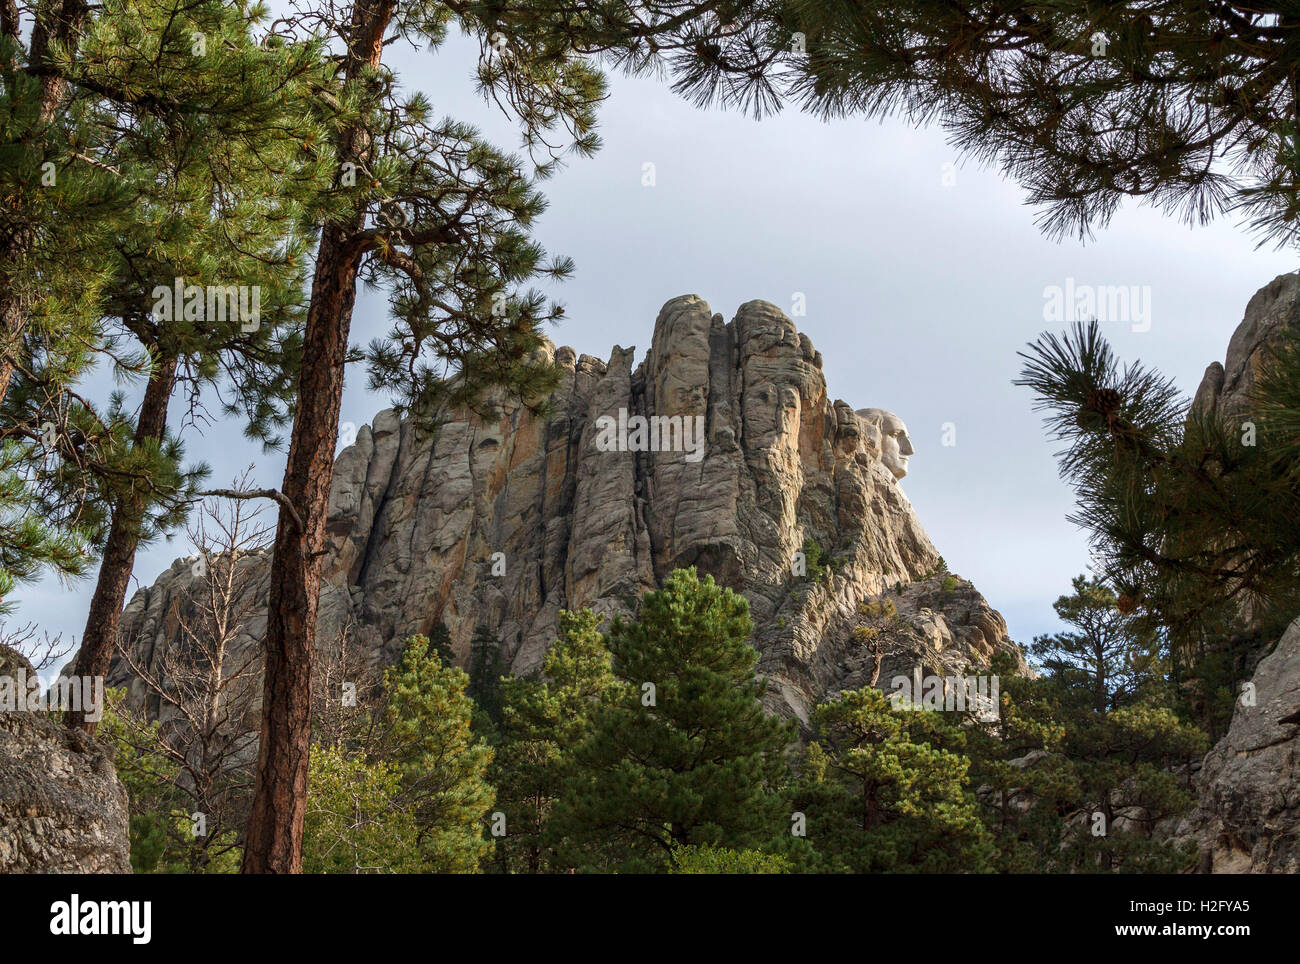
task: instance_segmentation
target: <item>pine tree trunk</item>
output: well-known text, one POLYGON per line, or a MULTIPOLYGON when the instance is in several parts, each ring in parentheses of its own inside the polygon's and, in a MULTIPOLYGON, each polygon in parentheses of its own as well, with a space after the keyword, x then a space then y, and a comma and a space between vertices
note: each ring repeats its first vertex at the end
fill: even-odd
MULTIPOLYGON (((105 547, 80 649, 71 675, 81 677, 103 677, 107 675, 114 652, 122 613, 143 521, 143 512, 139 499, 129 493, 116 500, 112 512, 112 523, 105 547)), ((168 404, 174 387, 178 359, 173 356, 159 361, 147 384, 135 435, 135 446, 161 440, 165 433, 168 404)), ((97 722, 87 720, 84 713, 69 710, 65 718, 66 726, 93 734, 97 722)))
MULTIPOLYGON (((0 402, 4 400, 14 369, 13 357, 20 347, 26 324, 26 311, 16 287, 10 284, 0 291, 0 333, 4 340, 0 348, 0 402)), ((7 249, 20 249, 25 251, 26 246, 16 234, 11 236, 7 249)), ((15 265, 20 258, 10 257, 7 250, 3 256, 4 264, 15 265)))
MULTIPOLYGON (((365 225, 365 207, 360 207, 346 219, 325 225, 318 250, 298 381, 298 401, 282 493, 297 513, 301 527, 283 505, 280 510, 271 567, 258 767, 241 873, 300 873, 309 762, 311 679, 326 519, 344 380, 344 367, 362 249, 353 242, 365 225)), ((353 9, 344 77, 350 83, 381 63, 384 37, 397 0, 359 0, 353 9)), ((362 160, 370 155, 371 135, 363 126, 354 125, 341 135, 338 155, 341 162, 362 160)))
POLYGON ((257 778, 243 863, 243 873, 301 873, 302 826, 305 813, 309 753, 311 676, 325 526, 344 378, 344 370, 358 262, 346 243, 347 228, 331 225, 322 234, 306 328, 299 382, 299 403, 293 429, 286 472, 281 491, 298 513, 302 530, 284 507, 280 510, 270 576, 261 729, 257 778))

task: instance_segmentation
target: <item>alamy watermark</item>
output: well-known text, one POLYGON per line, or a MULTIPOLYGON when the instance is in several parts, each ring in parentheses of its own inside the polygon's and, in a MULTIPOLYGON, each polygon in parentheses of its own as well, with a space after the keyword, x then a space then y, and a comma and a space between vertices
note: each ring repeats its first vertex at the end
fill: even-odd
POLYGON ((617 418, 607 414, 596 419, 597 432, 596 447, 598 451, 669 452, 686 452, 685 461, 693 463, 701 461, 705 452, 705 419, 703 415, 688 416, 628 415, 626 408, 619 408, 617 418))
POLYGON ((1000 718, 999 679, 998 675, 986 676, 952 675, 948 676, 922 675, 918 666, 910 677, 897 675, 891 679, 891 707, 895 710, 925 710, 937 712, 965 712, 968 708, 980 722, 993 722, 1000 718))
POLYGON ((15 676, 0 675, 0 712, 81 712, 87 722, 98 722, 102 719, 104 702, 104 677, 75 676, 61 677, 53 681, 47 690, 42 691, 39 675, 27 672, 26 668, 19 668, 15 676))
POLYGON ((257 331, 260 327, 261 288, 257 285, 186 285, 183 277, 176 277, 172 286, 159 285, 153 288, 151 295, 155 300, 152 310, 153 317, 159 321, 183 320, 216 322, 239 321, 243 332, 257 331))
POLYGON ((1043 317, 1046 322, 1060 323, 1096 321, 1100 323, 1118 322, 1131 324, 1132 331, 1139 333, 1149 331, 1151 326, 1151 286, 1130 285, 1080 285, 1072 278, 1066 278, 1064 286, 1050 285, 1043 289, 1044 306, 1043 317))
POLYGON ((151 902, 146 900, 117 901, 99 900, 83 900, 74 892, 67 901, 57 901, 51 904, 50 934, 58 936, 105 935, 129 936, 136 945, 149 944, 151 939, 151 902))

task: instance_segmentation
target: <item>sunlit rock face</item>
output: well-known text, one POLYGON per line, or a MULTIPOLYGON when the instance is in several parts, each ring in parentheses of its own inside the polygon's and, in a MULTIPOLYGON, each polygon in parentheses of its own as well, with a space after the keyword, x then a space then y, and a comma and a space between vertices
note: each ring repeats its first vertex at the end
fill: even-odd
MULTIPOLYGON (((566 347, 544 349, 563 373, 547 419, 538 419, 503 394, 491 421, 467 411, 442 411, 436 433, 384 411, 337 458, 328 525, 329 547, 320 604, 322 641, 345 625, 377 663, 392 662, 406 637, 444 621, 462 662, 478 625, 492 630, 513 673, 535 672, 556 635, 559 610, 588 607, 605 614, 628 613, 675 568, 693 565, 748 598, 770 709, 806 722, 813 704, 841 689, 866 683, 871 663, 851 637, 859 603, 890 591, 901 613, 899 654, 885 666, 880 685, 918 665, 937 671, 983 666, 998 649, 1016 652, 1002 619, 966 582, 929 576, 940 559, 898 484, 912 451, 903 422, 887 411, 864 417, 828 393, 820 354, 778 306, 748 301, 728 323, 697 295, 667 301, 658 314, 644 359, 635 365, 635 349, 615 347, 605 361, 566 347), (801 575, 800 552, 810 538, 836 563, 825 583, 801 575), (703 447, 677 443, 698 418, 703 447)), ((179 562, 127 606, 122 631, 147 664, 175 640, 181 588, 189 578, 189 565, 179 562)), ((256 645, 264 622, 250 624, 247 645, 256 645)), ((128 684, 130 674, 118 663, 115 679, 128 684)))
POLYGON ((856 414, 864 424, 864 433, 870 440, 868 444, 879 452, 879 459, 895 478, 900 480, 907 474, 909 458, 914 452, 905 424, 898 415, 880 408, 859 409, 856 414))

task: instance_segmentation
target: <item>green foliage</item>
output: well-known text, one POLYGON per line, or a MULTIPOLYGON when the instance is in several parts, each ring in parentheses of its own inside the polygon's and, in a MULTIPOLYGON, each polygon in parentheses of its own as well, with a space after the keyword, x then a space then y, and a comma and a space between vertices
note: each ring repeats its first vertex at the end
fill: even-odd
POLYGON ((493 803, 494 793, 485 776, 493 751, 471 731, 473 702, 467 694, 468 676, 460 669, 442 666, 423 635, 409 638, 399 665, 384 673, 386 735, 382 762, 390 765, 400 781, 402 805, 414 822, 422 870, 439 873, 465 873, 477 871, 480 860, 491 848, 482 838, 482 821, 493 803))
POLYGON ((867 646, 873 656, 884 655, 882 634, 887 634, 899 625, 899 618, 896 604, 890 598, 878 601, 860 603, 858 610, 859 621, 852 631, 852 636, 854 640, 867 646))
POLYGON ((106 690, 104 716, 95 734, 112 756, 117 775, 128 795, 130 858, 134 873, 237 873, 240 857, 235 831, 227 829, 215 839, 201 839, 195 835, 190 809, 192 801, 177 787, 179 768, 162 750, 162 737, 159 724, 130 719, 133 714, 126 706, 126 689, 106 690))
POLYGON ((1213 729, 1224 709, 1218 696, 1241 670, 1240 653, 1258 638, 1275 638, 1300 605, 1300 519, 1294 511, 1296 479, 1300 478, 1300 452, 1288 430, 1298 416, 1287 382, 1300 381, 1300 351, 1285 348, 1264 365, 1271 374, 1260 383, 1242 422, 1188 406, 1171 381, 1137 363, 1121 367, 1095 322, 1077 325, 1063 336, 1044 334, 1027 350, 1019 383, 1032 389, 1051 435, 1067 444, 1060 456, 1061 475, 1074 485, 1079 507, 1071 519, 1088 531, 1106 581, 1117 589, 1117 605, 1136 617, 1146 631, 1159 635, 1176 681, 1196 693, 1197 715, 1206 729, 1213 729))
POLYGON ((805 565, 806 579, 814 583, 821 584, 828 583, 836 568, 835 560, 825 555, 819 542, 811 537, 807 537, 804 541, 802 550, 805 557, 805 565))
POLYGON ((39 513, 31 511, 31 492, 22 474, 27 456, 18 445, 0 442, 0 617, 12 612, 13 602, 6 602, 18 584, 36 579, 47 567, 64 576, 84 576, 93 560, 89 552, 90 535, 81 526, 53 524, 39 513))
POLYGON ((1112 589, 1101 581, 1080 575, 1072 579, 1073 595, 1060 597, 1053 605, 1058 617, 1078 628, 1074 631, 1038 636, 1029 650, 1052 677, 1061 681, 1061 692, 1083 701, 1096 714, 1103 716, 1110 710, 1133 702, 1141 691, 1157 685, 1163 669, 1156 637, 1140 623, 1119 610, 1117 597, 1112 589))
MULTIPOLYGON (((471 733, 472 702, 466 693, 467 677, 462 670, 443 667, 424 636, 409 639, 400 663, 384 673, 381 704, 354 725, 338 744, 312 746, 304 840, 304 873, 474 873, 491 846, 483 838, 483 820, 493 802, 493 789, 484 779, 493 751, 471 733)), ((180 771, 164 748, 158 723, 125 722, 124 691, 110 691, 109 707, 97 735, 114 749, 117 769, 130 797, 132 863, 137 872, 237 872, 240 856, 233 827, 227 839, 198 841, 189 816, 190 799, 179 789, 180 771)))
POLYGON ((681 874, 784 874, 792 872, 790 862, 785 857, 753 850, 735 850, 707 845, 681 846, 674 850, 672 873, 681 874))
POLYGON ((474 701, 479 718, 476 723, 478 732, 494 735, 501 725, 503 712, 502 679, 505 666, 500 654, 500 642, 487 626, 478 626, 471 640, 468 693, 474 701))
POLYGON ((68 94, 51 122, 29 112, 35 101, 22 73, 9 76, 0 97, 0 152, 15 155, 0 181, 4 220, 26 252, 21 273, 3 279, 19 330, 0 333, 0 349, 11 343, 17 368, 3 399, 1 486, 24 485, 26 505, 42 518, 46 533, 12 532, 0 520, 0 566, 23 579, 34 565, 77 575, 89 560, 61 551, 60 542, 100 545, 111 522, 122 524, 145 542, 180 525, 207 468, 182 466, 183 449, 161 421, 139 426, 119 392, 101 406, 75 389, 96 363, 108 363, 118 378, 148 381, 165 402, 178 385, 187 385, 192 417, 203 418, 198 392, 219 386, 224 412, 247 417, 247 435, 270 444, 290 413, 300 337, 296 330, 311 237, 300 227, 306 204, 328 180, 329 162, 307 147, 320 134, 304 105, 326 70, 320 43, 258 42, 252 26, 265 12, 207 0, 179 9, 167 2, 113 0, 94 9, 72 55, 60 53, 56 69, 69 80, 68 94), (237 317, 179 310, 158 314, 155 288, 170 289, 180 276, 187 285, 246 286, 261 291, 261 324, 252 330, 237 317), (196 52, 196 36, 211 49, 196 52))
POLYGON ((560 612, 561 636, 547 655, 540 680, 509 678, 503 682, 503 722, 490 777, 497 790, 497 809, 506 816, 506 836, 496 838, 492 868, 504 872, 561 872, 571 866, 556 853, 557 836, 549 830, 550 815, 574 771, 573 750, 590 734, 592 717, 601 701, 608 699, 615 687, 609 653, 599 629, 600 618, 589 609, 576 613, 560 612))
POLYGON ((430 652, 437 657, 441 665, 448 667, 454 665, 455 657, 451 647, 450 631, 444 622, 440 622, 434 625, 429 635, 429 642, 430 652))
POLYGON ((1030 0, 1013 4, 935 3, 923 0, 865 4, 839 0, 782 5, 768 36, 774 50, 796 30, 807 36, 807 56, 792 68, 791 95, 820 115, 904 116, 943 124, 959 151, 994 162, 1025 188, 1032 203, 1046 205, 1039 222, 1051 236, 1088 236, 1095 225, 1106 225, 1127 197, 1139 197, 1194 224, 1224 212, 1241 213, 1266 241, 1291 244, 1296 240, 1300 151, 1296 150, 1295 93, 1288 81, 1298 63, 1288 11, 1161 0, 1140 4, 1097 4, 1081 0, 1030 0))
POLYGON ((1181 778, 1172 767, 1186 767, 1209 749, 1204 736, 1166 707, 1145 703, 1118 709, 1103 719, 1091 718, 1069 727, 1063 748, 1081 785, 1084 820, 1071 826, 1061 858, 1067 869, 1098 872, 1171 873, 1188 869, 1190 854, 1151 839, 1151 831, 1160 820, 1187 811, 1194 801, 1186 777, 1181 778), (1106 830, 1103 836, 1094 835, 1093 826, 1106 830), (1096 814, 1105 819, 1097 823, 1096 814))
POLYGON ((1172 685, 1146 631, 1119 609, 1112 589, 1080 575, 1073 580, 1074 594, 1058 599, 1055 609, 1075 630, 1037 638, 1031 650, 1044 670, 1038 679, 1019 678, 1009 664, 1001 664, 1002 718, 995 723, 973 723, 967 735, 975 763, 971 772, 982 786, 986 820, 999 839, 999 869, 1011 872, 1177 872, 1189 868, 1192 855, 1151 837, 1156 823, 1186 811, 1193 801, 1189 786, 1190 764, 1208 748, 1204 734, 1180 718, 1171 706, 1172 685))
POLYGON ((425 869, 415 817, 401 803, 403 777, 395 766, 383 761, 369 761, 363 756, 350 756, 337 748, 315 747, 311 750, 307 810, 304 824, 303 873, 396 873, 415 872, 425 869))
POLYGON ((785 749, 794 735, 789 725, 766 715, 759 704, 766 685, 753 676, 758 654, 745 642, 752 631, 746 600, 690 569, 671 572, 662 590, 646 594, 636 621, 615 620, 607 637, 615 674, 623 685, 596 708, 590 734, 574 749, 574 772, 552 817, 553 828, 565 838, 568 854, 585 869, 656 871, 670 867, 676 847, 709 844, 740 850, 758 847, 789 828, 777 790, 784 770, 785 749), (608 856, 595 852, 593 837, 608 849, 608 856))
POLYGON ((993 868, 995 849, 968 786, 969 760, 961 753, 965 737, 936 713, 893 709, 886 694, 867 687, 818 706, 814 715, 816 737, 805 753, 797 780, 791 790, 792 808, 807 815, 807 841, 816 852, 809 869, 858 873, 905 872, 986 872, 993 868))

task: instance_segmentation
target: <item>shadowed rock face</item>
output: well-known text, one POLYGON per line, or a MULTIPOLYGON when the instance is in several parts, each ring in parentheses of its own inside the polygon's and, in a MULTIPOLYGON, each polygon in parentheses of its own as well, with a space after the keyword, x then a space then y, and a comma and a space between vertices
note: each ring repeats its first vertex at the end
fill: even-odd
POLYGON ((82 733, 65 730, 55 719, 44 714, 25 712, 4 712, 0 714, 0 873, 130 873, 128 799, 103 748, 82 733))
MULTIPOLYGON (((1300 622, 1297 618, 1255 668, 1252 679, 1254 704, 1238 700, 1228 733, 1210 750, 1195 778, 1198 805, 1171 833, 1177 840, 1197 840, 1201 853, 1201 870, 1216 873, 1300 873, 1300 622)), ((1194 401, 1196 407, 1234 421, 1249 416, 1249 395, 1269 349, 1285 327, 1300 323, 1300 274, 1284 274, 1274 279, 1254 295, 1231 339, 1224 364, 1214 362, 1207 369, 1194 401)), ((1250 607, 1243 607, 1241 626, 1248 629, 1254 621, 1250 607)))
POLYGON ((1201 870, 1214 873, 1300 873, 1300 737, 1300 619, 1295 620, 1279 640, 1275 649, 1259 663, 1253 676, 1254 702, 1247 706, 1238 701, 1228 733, 1209 751, 1195 780, 1199 794, 1197 807, 1179 823, 1173 835, 1178 840, 1196 839, 1201 853, 1201 870))
MULTIPOLYGON (((1007 637, 1004 622, 967 583, 930 578, 940 558, 852 407, 828 395, 820 355, 778 307, 759 301, 744 303, 729 324, 696 295, 673 298, 660 311, 646 358, 634 368, 634 350, 615 347, 607 362, 563 348, 546 350, 564 372, 548 418, 540 421, 503 396, 494 420, 463 412, 442 412, 436 433, 383 411, 337 459, 328 526, 329 546, 320 609, 322 641, 347 623, 375 662, 393 662, 405 637, 445 621, 460 661, 466 659, 476 625, 491 628, 513 673, 535 672, 556 634, 559 610, 589 607, 605 614, 627 613, 674 568, 694 565, 749 598, 761 671, 770 678, 769 709, 805 720, 815 701, 862 680, 863 654, 850 637, 857 603, 899 586, 900 640, 910 649, 886 663, 881 685, 918 662, 939 671, 984 665, 996 650, 1018 651, 1007 637), (826 585, 792 575, 792 563, 809 537, 839 564, 826 585), (686 421, 703 418, 705 445, 702 459, 671 447, 673 418, 686 421), (600 418, 624 419, 626 445, 608 452, 596 444, 600 418), (638 418, 658 420, 639 436, 638 418), (660 440, 659 451, 646 450, 646 438, 660 440)), ((182 559, 127 605, 122 638, 150 666, 176 637, 190 565, 182 559)), ((248 625, 244 644, 256 645, 265 625, 262 617, 248 625)), ((109 682, 131 683, 129 670, 119 661, 109 682)), ((252 557, 245 564, 266 567, 265 558, 252 557)))

